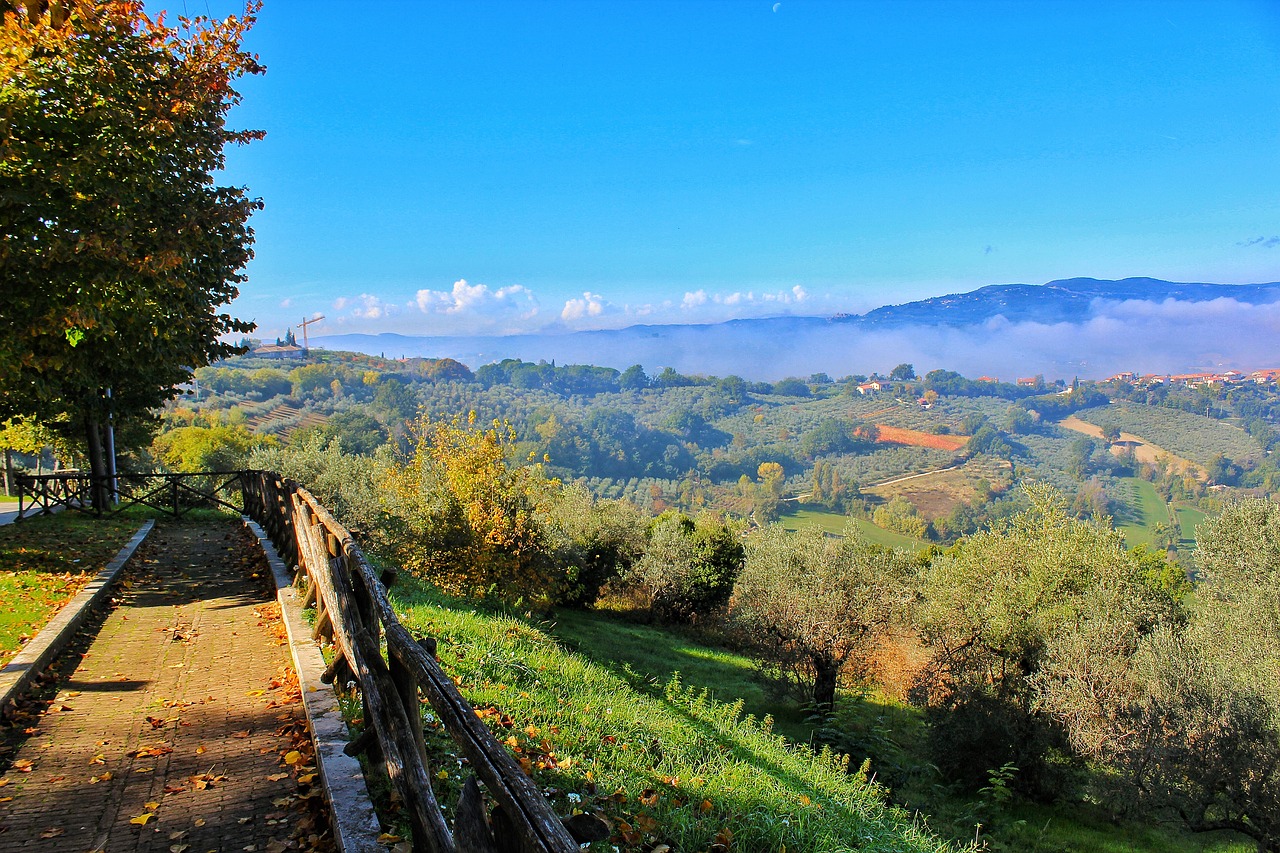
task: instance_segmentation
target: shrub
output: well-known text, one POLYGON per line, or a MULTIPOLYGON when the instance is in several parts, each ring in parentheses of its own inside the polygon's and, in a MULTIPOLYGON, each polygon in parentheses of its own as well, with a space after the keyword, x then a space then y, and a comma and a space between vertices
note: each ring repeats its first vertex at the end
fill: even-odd
POLYGON ((629 580, 643 591, 653 615, 663 622, 695 622, 698 616, 707 614, 727 604, 742 563, 744 551, 735 531, 716 519, 702 518, 696 522, 681 513, 665 512, 650 527, 644 553, 631 569, 629 580))

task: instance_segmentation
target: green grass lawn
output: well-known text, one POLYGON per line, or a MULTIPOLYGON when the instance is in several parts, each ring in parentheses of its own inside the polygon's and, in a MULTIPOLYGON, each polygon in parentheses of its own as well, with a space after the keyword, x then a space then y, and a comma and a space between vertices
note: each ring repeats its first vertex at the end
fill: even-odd
POLYGON ((1179 548, 1194 548, 1196 535, 1195 536, 1196 527, 1206 519, 1206 514, 1197 508, 1186 505, 1175 505, 1174 509, 1180 530, 1179 548))
POLYGON ((1155 525, 1168 523, 1170 519, 1168 506, 1156 491, 1154 485, 1136 476, 1120 479, 1121 491, 1111 497, 1116 498, 1114 521, 1116 528, 1124 533, 1126 542, 1130 547, 1141 544, 1154 545, 1153 529, 1155 525))
POLYGON ((76 593, 111 559, 136 531, 140 524, 136 518, 111 518, 97 519, 70 511, 54 515, 26 519, 20 523, 0 526, 0 601, 5 603, 0 609, 0 663, 7 662, 21 647, 24 639, 35 635, 58 611, 65 602, 76 593))
POLYGON ((809 508, 799 508, 780 517, 780 522, 787 530, 796 531, 802 528, 816 525, 828 534, 843 535, 847 523, 852 520, 860 532, 869 542, 895 547, 917 550, 925 546, 923 542, 901 534, 881 528, 864 519, 850 517, 839 513, 809 508))

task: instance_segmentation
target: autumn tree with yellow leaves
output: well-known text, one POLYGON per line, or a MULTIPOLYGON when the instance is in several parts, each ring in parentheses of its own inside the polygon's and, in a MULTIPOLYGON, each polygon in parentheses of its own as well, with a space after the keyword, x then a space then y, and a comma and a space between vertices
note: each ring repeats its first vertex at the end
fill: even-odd
POLYGON ((383 500, 393 534, 389 538, 396 563, 450 593, 490 596, 506 601, 550 602, 566 580, 555 559, 556 543, 547 519, 559 492, 559 481, 546 477, 540 461, 515 459, 516 434, 509 424, 495 420, 486 428, 478 428, 474 411, 466 419, 434 420, 425 416, 414 425, 415 448, 411 456, 388 471, 383 500))
POLYGON ((200 366, 240 350, 222 340, 224 334, 250 332, 253 326, 218 310, 236 297, 253 240, 247 219, 262 205, 243 188, 218 184, 226 145, 247 143, 263 134, 227 128, 226 114, 240 99, 234 82, 265 69, 240 46, 258 6, 252 2, 241 17, 179 19, 172 25, 148 15, 143 3, 109 0, 0 0, 0 357, 0 418, 24 418, 57 428, 64 424, 85 438, 92 472, 104 483, 103 428, 109 416, 145 418, 200 366))

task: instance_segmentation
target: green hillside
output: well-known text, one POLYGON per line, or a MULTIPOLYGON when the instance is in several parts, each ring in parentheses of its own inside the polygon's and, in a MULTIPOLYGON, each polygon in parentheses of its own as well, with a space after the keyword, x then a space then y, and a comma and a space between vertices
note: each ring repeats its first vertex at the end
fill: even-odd
MULTIPOLYGON (((884 804, 886 792, 849 768, 840 757, 793 746, 772 731, 770 721, 743 715, 744 701, 720 702, 699 685, 673 677, 665 682, 635 668, 594 662, 586 654, 571 652, 549 632, 516 619, 486 614, 456 602, 445 602, 407 584, 395 592, 396 606, 408 628, 439 639, 442 664, 457 678, 478 712, 529 766, 541 787, 554 790, 552 801, 558 812, 599 811, 614 823, 615 836, 592 849, 650 850, 664 843, 677 850, 705 850, 718 843, 743 851, 945 851, 953 848, 931 836, 912 815, 884 804)), ((579 643, 592 638, 579 622, 579 643)), ((449 748, 435 737, 433 749, 449 748)))

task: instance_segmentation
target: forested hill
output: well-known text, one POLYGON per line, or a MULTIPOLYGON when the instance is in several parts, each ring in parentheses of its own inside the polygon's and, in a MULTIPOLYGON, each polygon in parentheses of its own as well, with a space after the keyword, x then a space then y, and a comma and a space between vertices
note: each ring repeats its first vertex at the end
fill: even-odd
POLYGON ((747 319, 708 325, 649 325, 610 330, 494 336, 339 335, 312 337, 317 346, 396 358, 410 356, 449 357, 474 366, 514 358, 537 362, 587 363, 623 369, 637 362, 653 373, 667 366, 682 372, 771 380, 823 372, 839 375, 875 370, 886 372, 897 362, 910 362, 923 372, 940 367, 971 375, 1044 375, 1101 379, 1119 372, 1172 373, 1248 368, 1274 360, 1269 344, 1280 307, 1280 283, 1227 285, 1169 282, 1144 277, 1112 281, 1078 278, 1038 285, 1008 284, 880 308, 863 315, 747 319))

